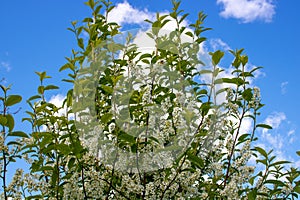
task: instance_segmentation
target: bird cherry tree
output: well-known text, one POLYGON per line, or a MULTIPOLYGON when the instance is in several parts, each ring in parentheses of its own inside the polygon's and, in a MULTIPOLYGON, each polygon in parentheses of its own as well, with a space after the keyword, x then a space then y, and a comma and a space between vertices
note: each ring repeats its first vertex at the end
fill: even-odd
POLYGON ((272 152, 255 145, 257 129, 271 129, 269 125, 259 123, 258 119, 263 105, 259 89, 251 84, 256 72, 260 67, 249 68, 248 57, 241 49, 224 52, 219 50, 205 54, 203 47, 206 38, 202 35, 209 29, 203 26, 206 15, 200 12, 195 22, 185 26, 188 14, 180 9, 180 1, 172 0, 172 10, 167 14, 157 13, 155 21, 146 20, 149 28, 121 31, 121 26, 109 20, 109 14, 114 8, 111 2, 106 0, 89 0, 85 4, 90 7, 92 14, 80 23, 75 21, 69 30, 73 32, 78 43, 78 48, 72 50, 72 55, 60 69, 69 71, 68 78, 62 80, 72 84, 72 88, 66 94, 62 105, 55 105, 47 100, 47 91, 58 89, 56 85, 48 84, 50 77, 46 72, 36 72, 40 81, 36 94, 26 100, 31 109, 27 111, 28 116, 22 120, 32 126, 29 134, 14 130, 14 110, 10 108, 21 101, 21 95, 9 95, 9 87, 1 86, 2 91, 0 119, 1 131, 0 146, 1 178, 3 190, 2 197, 7 199, 106 199, 297 199, 300 192, 299 180, 299 169, 290 166, 288 161, 278 161, 272 152), (11 182, 7 183, 7 167, 19 157, 30 164, 30 171, 17 170, 11 182), (226 67, 221 64, 223 57, 228 54, 232 55, 232 63, 226 67), (244 131, 243 122, 250 119, 252 123, 251 131, 244 131), (166 28, 169 24, 173 24, 171 30, 166 28))

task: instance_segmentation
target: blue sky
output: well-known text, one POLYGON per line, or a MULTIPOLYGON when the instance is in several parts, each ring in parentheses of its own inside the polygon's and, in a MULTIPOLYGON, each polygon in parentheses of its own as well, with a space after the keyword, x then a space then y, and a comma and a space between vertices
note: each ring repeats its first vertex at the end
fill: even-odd
MULTIPOLYGON (((299 76, 300 72, 299 59, 300 34, 299 15, 300 1, 289 0, 185 0, 180 7, 189 13, 188 22, 194 22, 199 11, 204 11, 208 16, 205 23, 206 28, 211 26, 214 30, 204 33, 211 43, 221 47, 228 46, 233 49, 244 48, 250 59, 251 64, 264 67, 259 76, 255 80, 254 84, 261 88, 262 100, 266 105, 263 109, 260 121, 265 121, 273 125, 274 129, 269 131, 259 131, 257 136, 261 137, 260 143, 266 147, 275 149, 275 153, 281 158, 294 160, 297 166, 300 166, 299 158, 295 154, 295 150, 300 150, 299 143, 300 122, 298 115, 300 111, 299 76)), ((88 7, 84 5, 84 0, 45 0, 41 1, 33 0, 16 1, 2 0, 0 4, 0 78, 5 77, 4 84, 13 84, 11 93, 20 94, 26 99, 35 94, 39 80, 33 71, 45 71, 54 78, 47 82, 61 86, 60 90, 49 94, 49 99, 58 100, 58 94, 63 94, 71 85, 59 81, 66 77, 66 73, 58 73, 59 68, 66 62, 64 57, 71 55, 71 49, 76 47, 76 41, 72 33, 67 30, 73 20, 80 20, 90 15, 88 7)), ((157 12, 167 12, 171 7, 170 1, 166 0, 121 0, 123 1, 112 1, 117 4, 116 11, 111 17, 123 25, 124 29, 133 25, 139 24, 143 21, 143 17, 151 17, 157 12)), ((27 108, 25 101, 21 105, 22 109, 15 118, 20 122, 27 108)), ((29 124, 17 125, 18 129, 29 130, 29 124)))

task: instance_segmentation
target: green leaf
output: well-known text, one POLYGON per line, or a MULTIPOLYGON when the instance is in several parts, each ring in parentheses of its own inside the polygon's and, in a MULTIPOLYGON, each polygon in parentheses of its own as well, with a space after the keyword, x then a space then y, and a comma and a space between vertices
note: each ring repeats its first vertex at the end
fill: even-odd
POLYGON ((112 6, 107 9, 107 13, 108 13, 116 7, 114 6, 112 6))
POLYGON ((5 118, 3 115, 0 115, 0 125, 5 126, 7 122, 6 116, 5 118))
POLYGON ((54 165, 53 169, 52 173, 53 171, 51 178, 51 185, 53 188, 57 185, 57 181, 59 176, 59 173, 57 165, 54 165))
POLYGON ((269 165, 269 167, 279 165, 288 164, 292 162, 289 161, 279 161, 275 162, 269 165))
POLYGON ((161 151, 167 152, 174 151, 178 151, 182 150, 182 146, 181 146, 174 144, 175 145, 170 145, 163 147, 165 148, 157 149, 157 152, 163 152, 161 151))
POLYGON ((0 87, 5 94, 9 88, 10 87, 6 87, 2 85, 0 85, 0 87))
POLYGON ((66 79, 62 79, 62 81, 72 83, 74 83, 74 80, 66 79))
POLYGON ((242 63, 243 67, 244 66, 248 63, 248 56, 244 55, 240 57, 240 59, 242 63))
POLYGON ((78 46, 82 49, 84 49, 84 43, 82 38, 80 38, 76 41, 78 41, 78 46))
POLYGON ((298 151, 296 152, 299 157, 300 155, 300 151, 298 151))
POLYGON ((108 45, 107 43, 107 47, 110 52, 115 52, 119 50, 122 50, 123 48, 124 47, 120 44, 113 43, 109 43, 108 45))
POLYGON ((151 58, 152 56, 152 55, 148 53, 146 53, 142 54, 139 58, 139 60, 141 60, 145 58, 151 58))
POLYGON ((5 116, 7 120, 6 126, 9 128, 9 132, 11 132, 13 130, 14 126, 14 119, 12 115, 9 114, 5 116))
POLYGON ((82 21, 85 22, 93 23, 93 19, 89 17, 86 18, 82 21))
POLYGON ((216 79, 214 82, 214 84, 223 84, 223 78, 218 78, 220 79, 216 79))
POLYGON ((299 195, 300 193, 300 186, 299 185, 294 187, 294 191, 298 193, 299 195))
POLYGON ((227 91, 229 89, 227 88, 223 88, 219 90, 216 92, 216 95, 218 95, 222 93, 227 91))
POLYGON ((112 94, 113 92, 113 88, 109 86, 103 85, 100 87, 106 92, 109 94, 112 94))
POLYGON ((185 34, 193 38, 194 38, 194 34, 193 33, 189 31, 190 32, 186 32, 185 34))
POLYGON ((34 72, 39 76, 41 83, 44 79, 48 78, 51 78, 51 76, 47 76, 45 71, 43 72, 34 72))
POLYGON ((161 25, 160 21, 156 21, 152 23, 152 31, 153 35, 157 35, 158 34, 161 27, 161 25))
POLYGON ((198 73, 201 74, 213 73, 212 70, 202 70, 198 73))
POLYGON ((69 63, 68 63, 64 65, 59 69, 60 72, 64 70, 69 69, 73 70, 73 68, 71 64, 69 63))
POLYGON ((218 65, 218 64, 224 55, 224 52, 223 52, 219 50, 213 53, 212 54, 212 58, 213 64, 214 66, 218 65))
POLYGON ((7 147, 8 146, 14 145, 21 146, 21 143, 15 141, 11 141, 7 143, 7 147))
POLYGON ((31 97, 26 101, 30 101, 41 98, 41 96, 39 95, 35 95, 31 97))
POLYGON ((75 160, 75 158, 73 157, 69 160, 68 165, 68 169, 70 169, 74 166, 75 160))
POLYGON ((211 107, 211 102, 207 102, 203 103, 200 107, 200 108, 202 112, 201 112, 203 117, 204 116, 207 114, 211 107))
POLYGON ((68 107, 72 106, 73 101, 72 103, 73 99, 73 89, 72 89, 68 91, 66 100, 67 106, 68 107))
POLYGON ((179 23, 181 24, 184 19, 190 14, 187 13, 185 14, 180 18, 179 23))
POLYGON ((253 185, 254 181, 256 177, 257 176, 254 176, 250 178, 249 181, 250 184, 253 185))
POLYGON ((26 197, 26 199, 30 200, 33 199, 41 199, 44 197, 41 195, 34 195, 26 197))
POLYGON ((11 132, 7 135, 9 136, 20 137, 24 137, 29 138, 29 136, 25 133, 21 131, 13 131, 15 132, 11 132))
POLYGON ((238 138, 238 141, 245 141, 245 139, 248 139, 246 138, 250 136, 250 134, 244 134, 242 135, 238 138))
POLYGON ((251 74, 255 71, 264 67, 255 67, 257 68, 253 68, 250 72, 251 74))
POLYGON ((62 143, 57 145, 56 146, 56 147, 62 154, 67 155, 71 152, 71 150, 69 146, 66 144, 62 143))
POLYGON ((246 101, 251 101, 252 97, 253 97, 252 90, 251 88, 247 88, 247 89, 243 91, 242 96, 246 101))
POLYGON ((208 91, 206 89, 202 89, 196 92, 198 93, 196 94, 200 95, 204 95, 208 94, 208 91))
POLYGON ((59 87, 54 85, 49 85, 45 87, 44 90, 50 90, 59 89, 59 87))
POLYGON ((256 150, 262 155, 266 158, 268 157, 268 156, 265 150, 259 147, 255 147, 256 150))
POLYGON ((197 39, 196 40, 195 42, 199 44, 207 40, 206 39, 205 37, 201 37, 197 39))
POLYGON ((256 127, 257 129, 259 127, 267 129, 271 129, 273 128, 269 125, 265 124, 257 124, 256 127))
POLYGON ((93 10, 95 5, 95 4, 94 0, 89 0, 89 5, 93 10))
POLYGON ((248 200, 255 200, 257 195, 257 189, 254 188, 252 191, 247 194, 248 200))
POLYGON ((256 163, 261 163, 265 165, 266 167, 267 165, 267 160, 265 159, 263 160, 256 160, 256 163))
POLYGON ((224 83, 228 83, 235 84, 239 86, 245 83, 245 81, 243 79, 239 78, 222 78, 222 79, 224 83))
POLYGON ((276 180, 267 180, 266 179, 265 184, 273 184, 279 186, 284 186, 285 185, 282 181, 276 180))
POLYGON ((154 141, 159 144, 160 143, 158 139, 154 137, 151 136, 149 137, 148 138, 154 141))
POLYGON ((128 134, 124 132, 121 132, 118 136, 118 138, 127 142, 131 143, 135 143, 135 137, 133 137, 133 136, 128 134))
POLYGON ((39 86, 38 88, 38 92, 39 94, 43 94, 44 92, 44 86, 39 86))
POLYGON ((5 102, 6 107, 7 106, 11 106, 18 103, 22 100, 22 97, 19 95, 9 95, 5 102))
POLYGON ((204 163, 202 159, 197 156, 192 154, 193 153, 188 152, 187 155, 189 160, 193 163, 199 168, 202 168, 204 165, 204 163))
POLYGON ((112 119, 113 115, 114 114, 108 113, 107 113, 102 116, 101 117, 101 122, 105 124, 107 123, 112 119))
POLYGON ((146 64, 150 64, 150 61, 146 59, 143 59, 142 62, 146 64))

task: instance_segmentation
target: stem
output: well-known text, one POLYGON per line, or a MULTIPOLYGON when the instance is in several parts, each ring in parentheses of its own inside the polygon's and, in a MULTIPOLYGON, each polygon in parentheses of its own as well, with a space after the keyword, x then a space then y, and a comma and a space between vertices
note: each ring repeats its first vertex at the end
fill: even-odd
POLYGON ((3 171, 3 177, 2 177, 4 192, 4 196, 5 200, 9 199, 8 198, 7 196, 6 185, 6 173, 7 169, 6 158, 5 154, 6 154, 4 150, 2 151, 4 164, 3 168, 4 166, 3 171))
POLYGON ((112 172, 111 179, 109 183, 109 187, 107 195, 105 199, 108 200, 109 198, 110 192, 113 187, 113 180, 115 169, 115 164, 117 160, 118 155, 116 155, 116 158, 115 158, 113 167, 112 172))
POLYGON ((81 173, 82 185, 84 196, 84 198, 85 200, 88 199, 87 192, 86 194, 85 182, 84 173, 84 169, 82 165, 81 168, 81 173))
MULTIPOLYGON (((59 160, 59 156, 57 150, 55 152, 56 161, 56 165, 57 179, 57 183, 56 194, 56 198, 59 200, 59 191, 60 175, 60 171, 59 167, 60 165, 59 160)), ((57 146, 58 144, 57 138, 56 137, 55 139, 57 146)), ((54 135, 54 130, 53 133, 54 135)))
MULTIPOLYGON (((112 185, 113 186, 111 186, 113 190, 117 192, 123 197, 128 200, 132 200, 128 197, 126 197, 124 193, 119 190, 112 185)), ((111 184, 110 183, 108 180, 101 178, 99 179, 107 183, 107 184, 111 184)))
POLYGON ((231 165, 232 157, 235 149, 235 145, 237 141, 239 135, 242 122, 245 112, 244 112, 245 110, 243 109, 243 112, 241 117, 239 121, 239 125, 238 126, 236 135, 232 146, 230 154, 228 158, 228 163, 225 177, 224 182, 224 187, 226 186, 228 178, 229 178, 229 173, 231 165))
POLYGON ((252 142, 253 141, 256 129, 256 121, 257 111, 255 108, 254 113, 254 117, 253 128, 250 141, 252 142))
POLYGON ((186 154, 185 155, 182 162, 178 168, 177 168, 175 176, 173 178, 169 183, 162 193, 161 198, 159 199, 163 200, 164 198, 164 196, 166 192, 171 186, 176 179, 179 174, 182 167, 187 157, 186 154))
MULTIPOLYGON (((3 174, 2 178, 3 186, 2 186, 4 190, 4 199, 6 200, 8 199, 6 187, 6 181, 7 165, 8 165, 7 160, 5 149, 5 137, 6 139, 5 130, 5 126, 2 126, 3 140, 3 148, 2 152, 3 162, 3 174)), ((7 109, 4 103, 4 100, 3 102, 3 114, 4 118, 6 115, 6 111, 7 109)), ((6 92, 4 92, 4 97, 5 101, 7 97, 6 95, 6 92)))

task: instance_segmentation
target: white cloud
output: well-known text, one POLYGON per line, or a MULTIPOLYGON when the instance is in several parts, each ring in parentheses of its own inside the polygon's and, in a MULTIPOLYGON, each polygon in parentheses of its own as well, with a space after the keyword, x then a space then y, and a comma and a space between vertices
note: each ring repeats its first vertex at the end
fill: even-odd
POLYGON ((63 109, 62 106, 63 102, 65 98, 66 97, 60 94, 55 95, 51 96, 50 101, 49 99, 49 103, 51 103, 58 107, 59 108, 60 108, 57 114, 57 116, 61 116, 65 115, 66 111, 66 110, 65 106, 63 109))
POLYGON ((295 132, 295 130, 291 130, 288 132, 288 136, 290 136, 294 134, 295 132))
POLYGON ((145 19, 154 20, 155 18, 155 13, 151 12, 150 13, 147 9, 141 10, 139 10, 133 7, 126 1, 122 2, 124 3, 118 3, 114 9, 109 13, 108 19, 109 21, 118 23, 119 25, 128 24, 143 24, 145 19))
POLYGON ((286 93, 287 91, 286 86, 287 88, 288 82, 286 81, 284 82, 282 82, 281 85, 281 93, 282 95, 286 93))
MULTIPOLYGON (((58 107, 59 108, 58 112, 56 116, 66 116, 67 114, 68 113, 66 113, 68 109, 66 105, 63 107, 62 108, 63 104, 63 103, 65 99, 67 97, 61 94, 58 94, 56 95, 51 96, 50 101, 49 99, 49 103, 51 103, 58 107)), ((74 119, 74 114, 72 113, 68 115, 68 119, 74 119)))
MULTIPOLYGON (((274 113, 270 115, 265 119, 264 123, 269 125, 273 127, 273 129, 275 129, 279 128, 280 124, 285 120, 286 120, 286 115, 282 112, 274 112, 274 113)), ((264 134, 266 131, 267 133, 267 129, 263 129, 264 134)))
POLYGON ((9 62, 1 61, 0 64, 0 68, 4 68, 6 72, 9 72, 11 70, 11 66, 9 62))
POLYGON ((240 133, 242 134, 247 133, 251 133, 253 127, 253 123, 251 118, 244 118, 241 124, 241 128, 240 133))
POLYGON ((282 136, 278 134, 274 135, 276 134, 265 133, 264 135, 263 133, 263 138, 267 140, 272 146, 273 148, 277 149, 281 149, 283 147, 284 141, 282 136))
POLYGON ((291 137, 289 140, 290 145, 291 144, 295 142, 295 137, 291 137))
POLYGON ((266 151, 273 150, 272 154, 276 156, 275 161, 285 160, 289 160, 293 163, 288 166, 299 167, 300 165, 300 161, 296 162, 294 157, 288 153, 287 149, 291 147, 290 145, 296 141, 296 139, 295 135, 296 129, 290 129, 287 133, 283 134, 282 131, 286 130, 286 124, 290 124, 290 123, 287 119, 286 115, 282 112, 274 112, 265 119, 264 123, 272 126, 274 130, 270 130, 264 129, 261 132, 260 143, 257 145, 263 147, 266 151))
MULTIPOLYGON (((268 129, 263 129, 262 132, 262 139, 266 140, 274 149, 281 149, 283 146, 284 142, 284 138, 279 134, 274 133, 269 133, 268 129)), ((286 115, 282 112, 274 112, 265 119, 264 124, 268 124, 268 125, 272 126, 273 129, 278 129, 284 120, 286 120, 286 115)))
POLYGON ((294 143, 295 139, 296 139, 295 136, 295 129, 291 129, 293 130, 290 130, 287 134, 289 138, 289 142, 290 144, 294 143))
POLYGON ((49 103, 51 103, 57 106, 57 107, 61 107, 65 98, 66 97, 60 94, 55 95, 51 96, 50 101, 49 99, 49 103))
POLYGON ((273 17, 275 13, 275 5, 274 5, 272 0, 217 0, 217 4, 221 4, 223 5, 223 9, 220 13, 221 16, 225 18, 235 18, 240 20, 244 23, 248 23, 257 20, 262 20, 266 22, 271 22, 273 17))
MULTIPOLYGON (((148 49, 149 50, 155 50, 155 45, 156 47, 155 40, 151 38, 145 33, 150 32, 151 32, 151 28, 149 28, 149 29, 145 31, 141 30, 137 33, 135 38, 134 39, 133 43, 137 45, 142 52, 145 53, 145 52, 149 53, 148 49)), ((165 25, 159 32, 159 36, 170 35, 171 32, 177 28, 177 26, 176 22, 173 18, 169 17, 166 17, 166 20, 169 20, 169 22, 165 24, 165 25)), ((192 43, 193 42, 192 38, 184 34, 185 33, 189 31, 193 32, 192 29, 188 28, 186 28, 186 29, 181 36, 181 43, 188 42, 192 43)), ((181 27, 188 27, 188 22, 185 20, 183 20, 181 24, 181 27)))
POLYGON ((229 45, 219 38, 214 38, 216 39, 209 39, 209 43, 213 50, 213 51, 220 50, 227 51, 231 49, 229 45))

